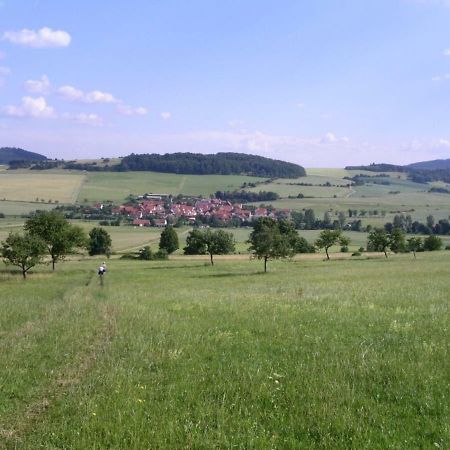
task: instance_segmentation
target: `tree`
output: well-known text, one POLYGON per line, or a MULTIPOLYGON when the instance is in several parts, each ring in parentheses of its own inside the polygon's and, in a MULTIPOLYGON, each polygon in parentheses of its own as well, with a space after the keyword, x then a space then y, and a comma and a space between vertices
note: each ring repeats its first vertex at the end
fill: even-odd
POLYGON ((218 230, 214 232, 210 230, 203 231, 197 230, 192 230, 189 234, 186 240, 186 247, 183 249, 185 254, 210 254, 211 265, 214 265, 213 255, 224 254, 228 254, 234 251, 235 248, 234 237, 232 233, 228 233, 222 230, 218 230))
POLYGON ((380 251, 384 252, 386 259, 387 257, 387 250, 390 244, 390 239, 388 234, 385 230, 380 228, 377 228, 370 232, 368 239, 367 249, 370 251, 380 251))
POLYGON ((107 231, 102 228, 98 227, 94 227, 89 233, 89 241, 88 245, 89 251, 89 255, 105 254, 109 256, 111 252, 111 245, 112 243, 111 238, 107 231))
POLYGON ((330 259, 328 251, 331 246, 339 244, 343 247, 349 246, 350 241, 348 238, 342 235, 342 230, 338 229, 336 230, 323 230, 320 234, 318 238, 315 243, 316 247, 320 249, 325 249, 326 255, 328 260, 330 259))
POLYGON ((167 226, 162 232, 160 237, 159 248, 166 250, 168 254, 172 253, 179 248, 179 243, 178 236, 176 232, 172 226, 167 226))
POLYGON ((210 257, 211 265, 214 265, 213 259, 213 255, 228 254, 235 250, 235 243, 233 234, 226 232, 222 230, 218 230, 214 232, 208 230, 203 234, 203 238, 206 246, 206 250, 210 257))
POLYGON ((415 259, 416 257, 416 252, 422 248, 422 239, 418 237, 412 237, 407 240, 407 246, 408 250, 412 251, 414 256, 415 259))
POLYGON ((396 253, 400 252, 404 252, 406 250, 405 233, 402 228, 394 228, 390 234, 389 237, 389 246, 392 251, 396 253))
POLYGON ((437 236, 433 235, 431 235, 426 238, 425 238, 423 243, 423 247, 425 251, 436 251, 441 249, 443 244, 442 239, 437 236))
POLYGON ((138 254, 137 259, 144 260, 151 260, 153 259, 153 255, 150 246, 146 246, 140 249, 138 254))
POLYGON ((21 268, 24 280, 28 271, 37 264, 41 263, 46 252, 46 244, 42 239, 35 235, 29 233, 21 234, 11 232, 2 244, 1 253, 4 259, 5 264, 9 264, 17 266, 21 268))
POLYGON ((282 223, 281 228, 278 222, 271 218, 266 217, 262 217, 255 222, 248 243, 250 243, 249 251, 253 253, 256 258, 264 260, 264 272, 267 272, 267 261, 270 259, 276 259, 290 257, 294 255, 295 251, 292 244, 293 240, 290 232, 286 234, 287 230, 284 223, 282 223))
POLYGON ((52 270, 55 270, 55 265, 58 260, 62 260, 77 247, 85 246, 86 242, 86 236, 82 228, 71 224, 57 211, 50 211, 41 213, 30 219, 25 224, 25 230, 31 234, 39 237, 44 241, 52 262, 52 270))
POLYGON ((195 255, 195 254, 199 255, 206 254, 206 246, 203 237, 203 233, 199 230, 195 229, 190 231, 186 239, 186 246, 183 250, 185 255, 195 255))

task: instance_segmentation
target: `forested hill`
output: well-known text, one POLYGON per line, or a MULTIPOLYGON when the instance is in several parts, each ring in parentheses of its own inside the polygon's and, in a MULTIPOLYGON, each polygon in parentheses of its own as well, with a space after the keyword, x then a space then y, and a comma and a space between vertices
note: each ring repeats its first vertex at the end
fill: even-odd
POLYGON ((403 166, 380 163, 381 164, 373 164, 366 166, 348 166, 344 169, 351 170, 362 170, 376 172, 403 172, 408 174, 408 178, 419 183, 425 183, 433 181, 442 181, 450 183, 450 159, 438 160, 415 163, 403 166))
POLYGON ((306 175, 305 169, 299 165, 291 163, 259 156, 237 153, 198 154, 190 153, 175 153, 171 154, 144 154, 140 155, 132 154, 123 158, 118 166, 111 167, 112 170, 125 171, 150 171, 183 174, 219 174, 223 175, 242 174, 254 176, 267 177, 294 178, 301 177, 306 175))
POLYGON ((413 163, 406 166, 408 168, 416 170, 446 170, 450 169, 450 159, 440 159, 436 160, 413 163))
POLYGON ((12 161, 42 161, 47 159, 47 157, 43 155, 36 153, 27 151, 20 148, 8 147, 2 147, 0 150, 0 164, 8 164, 12 161))

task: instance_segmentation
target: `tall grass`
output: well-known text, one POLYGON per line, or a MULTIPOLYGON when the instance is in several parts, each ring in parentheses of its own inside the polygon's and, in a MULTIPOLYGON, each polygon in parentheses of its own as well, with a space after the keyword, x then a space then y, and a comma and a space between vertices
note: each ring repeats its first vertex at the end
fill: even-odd
POLYGON ((449 340, 448 299, 449 253, 422 254, 415 262, 408 256, 368 260, 269 262, 269 273, 263 274, 261 261, 219 261, 214 267, 191 261, 141 262, 110 261, 103 289, 97 282, 94 262, 65 263, 56 274, 34 273, 26 283, 6 274, 2 278, 0 337, 2 352, 0 356, 0 439, 6 448, 134 448, 445 448, 449 441, 449 340))

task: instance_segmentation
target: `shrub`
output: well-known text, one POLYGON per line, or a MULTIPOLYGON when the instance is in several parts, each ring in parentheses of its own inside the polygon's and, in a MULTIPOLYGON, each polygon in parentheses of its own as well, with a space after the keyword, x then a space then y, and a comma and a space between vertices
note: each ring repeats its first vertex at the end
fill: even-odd
POLYGON ((361 252, 358 251, 353 253, 352 254, 351 256, 361 256, 361 252))
POLYGON ((168 258, 168 253, 165 249, 161 249, 155 253, 153 259, 158 260, 167 260, 168 258))

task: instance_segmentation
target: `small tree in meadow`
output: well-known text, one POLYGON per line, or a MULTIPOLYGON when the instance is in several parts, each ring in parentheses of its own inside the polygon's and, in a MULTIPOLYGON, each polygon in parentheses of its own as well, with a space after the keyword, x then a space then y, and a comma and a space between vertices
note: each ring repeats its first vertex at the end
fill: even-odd
POLYGON ((10 265, 18 266, 22 271, 23 278, 25 279, 28 271, 36 265, 42 262, 46 251, 46 243, 39 237, 29 233, 21 234, 11 232, 2 244, 1 253, 4 259, 5 264, 10 265))
POLYGON ((324 248, 328 260, 330 259, 328 251, 330 247, 338 244, 343 247, 347 247, 351 241, 348 238, 342 235, 342 230, 336 229, 338 230, 323 230, 320 234, 318 238, 315 243, 316 247, 320 249, 324 248))
POLYGON ((271 218, 264 217, 258 219, 254 224, 248 243, 250 243, 249 251, 253 253, 256 258, 264 260, 264 272, 267 272, 267 261, 270 259, 277 259, 290 257, 295 254, 294 241, 295 236, 291 233, 291 229, 298 236, 293 227, 289 227, 281 220, 281 224, 271 218))
POLYGON ((369 233, 367 247, 368 251, 376 251, 383 252, 388 259, 387 250, 389 247, 391 242, 388 234, 385 230, 380 228, 377 228, 369 233))
POLYGON ((422 248, 422 239, 418 237, 412 237, 407 240, 407 246, 408 250, 412 252, 414 256, 415 259, 416 257, 416 252, 422 248))
POLYGON ((89 255, 93 255, 104 254, 109 256, 111 252, 111 247, 112 241, 110 236, 108 232, 102 228, 98 227, 94 227, 89 233, 89 241, 88 245, 89 249, 89 255))
POLYGON ((425 238, 423 243, 423 247, 425 251, 437 251, 441 249, 443 245, 442 240, 442 239, 437 236, 433 235, 431 235, 426 238, 425 238))
POLYGON ((235 244, 234 237, 232 233, 225 232, 224 230, 218 230, 214 232, 208 230, 203 234, 203 238, 206 246, 206 250, 210 257, 211 265, 214 265, 213 256, 214 255, 231 254, 235 249, 235 244))
POLYGON ((178 236, 176 232, 172 226, 167 226, 162 232, 160 238, 159 249, 165 249, 169 255, 179 248, 179 243, 178 236))

